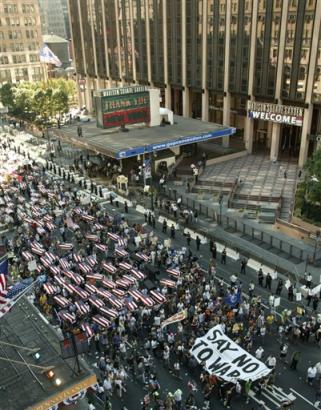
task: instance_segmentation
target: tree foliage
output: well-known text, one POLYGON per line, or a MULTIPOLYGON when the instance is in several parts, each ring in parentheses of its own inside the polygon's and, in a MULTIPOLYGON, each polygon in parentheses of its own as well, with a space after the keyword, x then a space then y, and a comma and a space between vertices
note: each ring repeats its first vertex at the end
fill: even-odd
POLYGON ((58 79, 51 79, 46 82, 36 82, 34 83, 24 82, 17 84, 5 84, 0 87, 0 100, 4 106, 7 106, 10 114, 22 119, 36 122, 38 125, 47 124, 68 111, 70 106, 75 103, 75 95, 76 87, 73 81, 60 78, 58 79))
POLYGON ((305 184, 305 194, 307 201, 316 204, 321 205, 321 149, 318 149, 313 155, 306 163, 305 168, 307 172, 304 184, 305 184))

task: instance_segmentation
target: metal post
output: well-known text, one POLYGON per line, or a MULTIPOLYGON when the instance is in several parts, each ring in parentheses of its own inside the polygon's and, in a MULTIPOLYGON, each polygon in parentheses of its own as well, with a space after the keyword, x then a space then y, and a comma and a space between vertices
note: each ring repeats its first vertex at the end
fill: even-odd
POLYGON ((316 256, 317 249, 319 240, 320 240, 320 234, 321 232, 319 230, 317 231, 316 232, 315 245, 314 249, 313 258, 313 264, 315 264, 316 256))

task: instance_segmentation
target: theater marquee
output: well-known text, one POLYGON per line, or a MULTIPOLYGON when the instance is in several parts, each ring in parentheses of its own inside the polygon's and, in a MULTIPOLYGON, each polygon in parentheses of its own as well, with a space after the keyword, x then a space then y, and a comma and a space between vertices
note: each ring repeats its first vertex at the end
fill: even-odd
POLYGON ((302 126, 303 120, 303 108, 299 107, 290 106, 274 104, 258 102, 248 101, 247 109, 249 118, 275 122, 285 124, 298 126, 302 126))

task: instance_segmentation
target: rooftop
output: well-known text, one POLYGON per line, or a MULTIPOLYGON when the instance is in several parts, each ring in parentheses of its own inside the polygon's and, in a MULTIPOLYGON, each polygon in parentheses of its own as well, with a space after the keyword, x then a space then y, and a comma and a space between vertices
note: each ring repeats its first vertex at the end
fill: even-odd
POLYGON ((92 371, 80 360, 82 373, 79 377, 73 373, 74 359, 63 359, 60 355, 60 349, 58 337, 51 325, 43 318, 35 307, 30 303, 26 297, 22 297, 14 306, 11 311, 0 319, 1 331, 0 336, 0 384, 0 408, 13 410, 30 409, 46 409, 95 383, 95 377, 92 371), (25 365, 17 362, 25 362, 33 365, 46 367, 53 366, 55 374, 63 383, 58 387, 47 378, 42 369, 25 365), (21 347, 33 349, 39 347, 40 360, 36 361, 32 354, 21 347), (1 358, 11 359, 11 361, 1 360, 1 358), (15 345, 19 347, 10 346, 4 343, 15 345))
POLYGON ((132 157, 142 154, 199 142, 203 142, 211 139, 218 138, 235 133, 235 128, 225 126, 217 124, 179 116, 174 116, 174 124, 172 125, 150 127, 140 124, 126 126, 129 132, 122 132, 119 128, 105 129, 97 128, 96 121, 92 120, 87 123, 79 123, 54 130, 56 135, 65 140, 80 148, 87 149, 118 159, 132 157), (77 134, 77 128, 80 124, 82 128, 82 133, 83 137, 79 138, 77 134))
POLYGON ((49 34, 47 35, 43 35, 43 42, 46 43, 67 43, 69 42, 65 39, 59 36, 53 34, 49 34))

